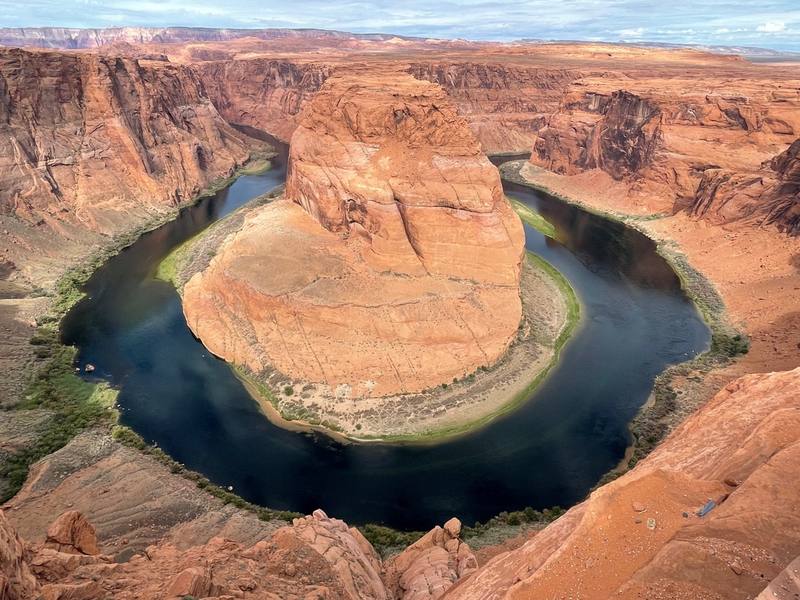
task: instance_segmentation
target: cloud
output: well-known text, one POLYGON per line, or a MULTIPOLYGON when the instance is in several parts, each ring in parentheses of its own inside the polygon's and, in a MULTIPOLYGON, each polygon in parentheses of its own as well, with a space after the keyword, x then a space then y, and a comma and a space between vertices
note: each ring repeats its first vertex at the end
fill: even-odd
POLYGON ((756 31, 760 32, 769 33, 776 33, 785 31, 786 27, 785 23, 781 22, 767 22, 756 27, 756 31))
POLYGON ((622 39, 633 38, 640 38, 644 35, 645 29, 642 27, 638 27, 636 28, 632 28, 620 30, 619 34, 622 39))

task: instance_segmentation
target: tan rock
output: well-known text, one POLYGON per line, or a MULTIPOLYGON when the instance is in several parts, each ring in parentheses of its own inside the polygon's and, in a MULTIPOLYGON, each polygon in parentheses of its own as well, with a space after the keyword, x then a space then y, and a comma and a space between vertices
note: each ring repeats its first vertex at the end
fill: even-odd
POLYGON ((522 316, 518 288, 524 238, 520 222, 504 198, 497 171, 481 153, 479 145, 440 88, 395 71, 332 75, 307 107, 292 141, 286 198, 249 214, 243 227, 225 243, 207 269, 193 277, 184 287, 184 310, 190 327, 213 353, 260 373, 271 367, 291 378, 326 385, 333 395, 356 398, 415 392, 452 380, 496 361, 506 350, 522 316))
POLYGON ((416 542, 388 561, 385 566, 384 577, 387 587, 394 597, 403 600, 435 600, 443 596, 456 582, 472 573, 477 567, 477 562, 468 545, 459 539, 461 524, 458 519, 452 518, 442 527, 437 526, 416 542))
POLYGON ((72 510, 61 514, 51 525, 48 529, 45 545, 61 552, 94 555, 99 554, 95 529, 80 512, 72 510))

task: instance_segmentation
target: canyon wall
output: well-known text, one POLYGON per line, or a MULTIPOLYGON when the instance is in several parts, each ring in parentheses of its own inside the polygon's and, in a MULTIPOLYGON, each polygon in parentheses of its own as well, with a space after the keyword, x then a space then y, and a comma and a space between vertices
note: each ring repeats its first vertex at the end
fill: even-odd
POLYGON ((200 61, 192 66, 203 82, 210 98, 223 117, 231 123, 253 127, 264 131, 288 143, 295 128, 303 105, 317 92, 332 70, 330 65, 323 63, 271 59, 267 58, 254 58, 219 61, 200 61))
POLYGON ((744 174, 725 169, 712 168, 704 171, 691 207, 692 214, 715 223, 725 223, 742 219, 758 225, 776 224, 780 230, 793 234, 800 233, 800 138, 786 150, 771 160, 764 163, 759 171, 744 174))
POLYGON ((3 261, 22 270, 25 278, 39 281, 63 271, 64 265, 71 257, 85 255, 87 250, 191 200, 204 187, 246 161, 256 143, 226 124, 206 95, 201 80, 189 69, 158 61, 141 61, 118 57, 38 51, 2 50, 0 54, 0 217, 3 228, 3 261))
POLYGON ((556 111, 567 87, 579 74, 565 68, 546 68, 486 62, 469 61, 445 62, 417 62, 409 65, 408 70, 414 77, 440 84, 457 104, 459 112, 467 121, 486 153, 529 152, 536 137, 536 133, 545 123, 549 114, 556 111))
POLYGON ((521 318, 519 281, 524 239, 521 223, 503 196, 499 175, 441 88, 399 72, 370 70, 331 76, 305 108, 291 145, 286 198, 249 215, 243 227, 225 242, 207 269, 193 277, 184 287, 184 311, 190 326, 212 352, 259 374, 272 367, 292 379, 323 385, 338 397, 367 397, 417 392, 461 377, 483 365, 493 364, 507 349, 521 318))
MULTIPOLYGON (((788 233, 797 231, 797 188, 782 183, 786 176, 770 161, 796 139, 800 128, 800 82, 787 70, 773 69, 766 74, 749 65, 720 65, 718 69, 705 69, 699 73, 687 72, 682 77, 669 70, 644 74, 605 73, 602 77, 587 75, 575 81, 534 139, 531 163, 568 177, 596 171, 599 186, 602 172, 621 184, 633 203, 641 202, 662 213, 688 208, 694 216, 721 224, 743 219, 774 224, 788 233), (728 202, 734 188, 747 197, 728 202)), ((786 163, 796 161, 784 154, 786 163)))

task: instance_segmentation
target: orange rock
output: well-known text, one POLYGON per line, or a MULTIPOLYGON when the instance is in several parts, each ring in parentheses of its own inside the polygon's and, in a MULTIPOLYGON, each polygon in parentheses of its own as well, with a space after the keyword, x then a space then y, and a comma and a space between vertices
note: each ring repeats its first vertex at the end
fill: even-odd
POLYGON ((358 398, 417 392, 452 380, 496 361, 506 350, 522 317, 518 287, 524 239, 520 221, 503 196, 498 172, 483 155, 476 140, 439 87, 397 72, 371 73, 332 75, 307 107, 292 141, 286 199, 251 212, 242 228, 228 239, 206 270, 194 276, 184 287, 184 310, 189 326, 213 353, 260 373, 271 366, 290 378, 324 384, 338 396, 358 398))
POLYGON ((459 539, 461 524, 458 519, 454 518, 445 523, 443 528, 437 526, 413 544, 387 562, 385 566, 384 577, 387 587, 394 597, 403 600, 435 600, 443 596, 456 582, 472 573, 477 567, 477 560, 468 545, 459 539))
POLYGON ((69 264, 64 261, 92 253, 93 244, 108 243, 107 237, 128 232, 192 199, 202 188, 245 161, 257 144, 226 123, 206 96, 198 76, 187 68, 165 62, 86 54, 4 48, 0 50, 0 71, 5 91, 0 98, 0 136, 7 141, 0 149, 0 199, 5 258, 28 278, 38 281, 55 279, 69 264))
POLYGON ((729 385, 681 425, 651 455, 626 474, 599 489, 519 549, 496 556, 445 597, 468 600, 492 598, 518 599, 564 597, 591 599, 733 598, 754 597, 800 552, 800 368, 787 372, 746 376, 729 385), (724 480, 734 478, 742 483, 702 519, 691 513, 710 498, 723 498, 729 489, 724 480), (648 518, 656 522, 652 530, 640 519, 634 520, 630 508, 635 501, 646 505, 648 518))
POLYGON ((186 596, 190 596, 198 598, 215 595, 215 587, 212 582, 210 573, 201 567, 194 566, 183 570, 171 581, 165 593, 165 598, 183 598, 186 596))
POLYGON ((36 597, 38 585, 24 557, 24 546, 16 532, 8 522, 3 511, 0 511, 0 597, 4 600, 29 600, 36 597))
POLYGON ((61 552, 91 555, 99 554, 95 529, 80 512, 72 510, 64 513, 57 518, 48 529, 45 545, 61 552))

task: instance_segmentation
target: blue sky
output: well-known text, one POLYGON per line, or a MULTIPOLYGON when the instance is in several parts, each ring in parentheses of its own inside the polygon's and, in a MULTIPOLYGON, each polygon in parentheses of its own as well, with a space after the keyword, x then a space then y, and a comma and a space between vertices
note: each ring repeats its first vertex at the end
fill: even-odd
POLYGON ((31 26, 103 27, 124 25, 143 26, 163 26, 167 25, 257 28, 261 27, 320 28, 360 32, 381 32, 434 37, 491 40, 510 40, 522 38, 644 41, 758 46, 800 52, 800 0, 699 0, 694 2, 685 0, 498 0, 380 0, 369 2, 358 0, 294 0, 290 1, 246 0, 0 0, 0 25, 10 27, 31 26))

